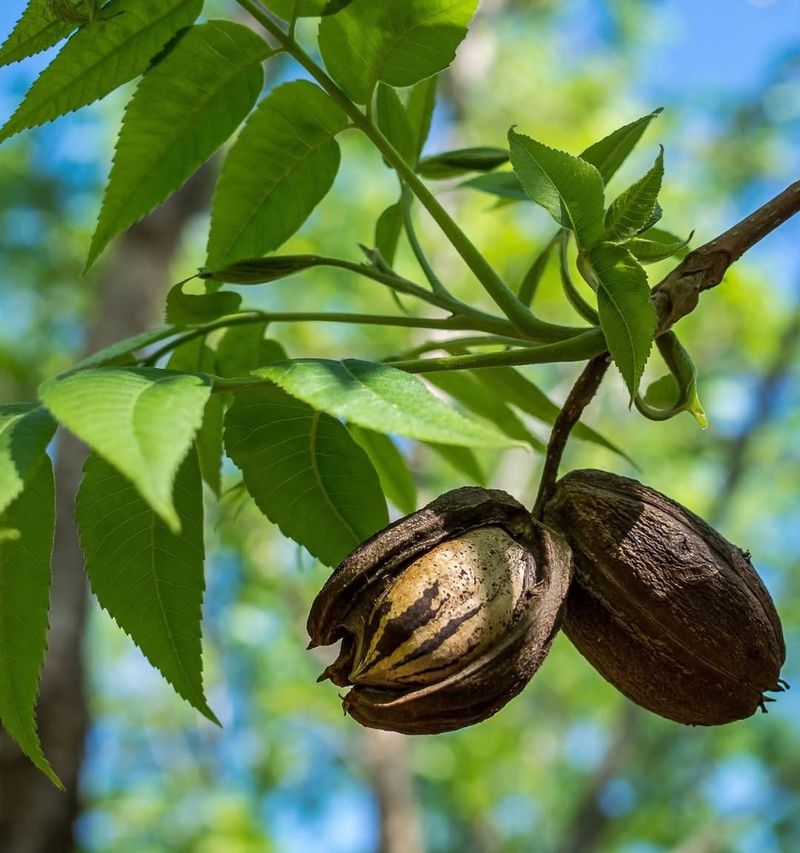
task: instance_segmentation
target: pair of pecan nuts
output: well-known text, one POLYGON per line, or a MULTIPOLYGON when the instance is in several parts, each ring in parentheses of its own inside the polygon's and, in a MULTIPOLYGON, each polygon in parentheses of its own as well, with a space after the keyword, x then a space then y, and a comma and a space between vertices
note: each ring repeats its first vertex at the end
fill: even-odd
POLYGON ((343 699, 345 710, 363 725, 413 734, 436 733, 469 725, 490 717, 522 690, 542 663, 560 626, 593 667, 632 700, 657 714, 685 724, 715 725, 750 716, 765 700, 764 691, 783 689, 779 674, 786 655, 781 626, 771 598, 746 556, 686 508, 635 481, 598 470, 574 471, 560 481, 540 523, 505 492, 469 487, 453 490, 371 537, 340 564, 313 603, 308 623, 312 646, 342 642, 338 658, 320 677, 352 688, 343 699))

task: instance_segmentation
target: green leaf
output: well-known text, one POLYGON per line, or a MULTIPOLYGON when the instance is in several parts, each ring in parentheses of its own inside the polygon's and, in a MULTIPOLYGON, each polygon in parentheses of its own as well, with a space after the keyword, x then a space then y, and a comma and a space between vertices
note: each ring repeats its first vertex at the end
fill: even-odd
POLYGON ((176 334, 178 330, 175 326, 163 325, 119 341, 92 354, 72 367, 73 371, 93 367, 99 367, 110 364, 131 360, 134 353, 148 346, 166 339, 176 334))
POLYGON ((432 76, 414 85, 408 92, 406 111, 415 141, 415 162, 419 160, 429 134, 436 102, 436 93, 438 81, 438 76, 432 76))
POLYGON ((334 566, 363 541, 388 523, 388 515, 377 475, 367 456, 340 422, 312 408, 274 386, 238 393, 226 417, 225 444, 228 454, 243 472, 245 483, 260 510, 284 532, 328 566, 334 566))
POLYGON ((605 217, 606 239, 613 241, 623 241, 633 237, 652 220, 656 207, 664 172, 663 153, 662 147, 653 167, 640 179, 618 196, 610 206, 605 217))
POLYGON ((555 242, 551 239, 538 251, 520 283, 518 294, 521 302, 528 306, 532 305, 544 276, 551 256, 555 247, 555 242))
MULTIPOLYGON (((537 419, 549 425, 553 425, 560 411, 559 407, 536 385, 512 367, 477 369, 475 376, 503 397, 507 402, 537 419)), ((635 465, 630 457, 615 445, 587 425, 579 422, 571 432, 576 438, 592 442, 608 449, 635 465)))
POLYGON ((39 465, 52 438, 57 424, 45 409, 34 404, 13 404, 0 406, 0 514, 22 492, 25 484, 39 465))
MULTIPOLYGON (((219 497, 221 490, 221 471, 223 450, 222 441, 223 417, 223 394, 210 394, 204 408, 202 423, 195 437, 195 444, 202 477, 215 494, 219 497)), ((168 369, 185 373, 199 373, 214 374, 216 370, 216 356, 214 351, 206 345, 203 338, 196 338, 185 343, 173 350, 167 365, 168 369)))
POLYGON ((286 21, 290 21, 295 17, 314 17, 334 14, 348 5, 353 0, 266 0, 265 4, 277 15, 286 21))
POLYGON ((240 285, 253 285, 266 283, 284 278, 309 268, 323 264, 324 259, 316 255, 284 255, 259 258, 246 259, 215 270, 202 269, 198 276, 203 279, 240 285))
POLYGON ((56 418, 128 478, 150 505, 175 533, 180 530, 180 518, 173 504, 173 483, 177 469, 186 455, 201 424, 205 405, 211 390, 208 377, 151 368, 103 368, 65 374, 46 381, 40 388, 40 398, 56 418))
POLYGON ((420 162, 418 168, 419 175, 431 179, 444 179, 475 171, 488 172, 509 161, 509 152, 501 148, 486 146, 453 150, 424 158, 420 162))
POLYGON ((481 175, 458 184, 460 188, 468 188, 477 190, 512 201, 523 201, 527 202, 531 200, 514 172, 505 171, 492 174, 481 175))
POLYGON ((669 409, 681 395, 681 390, 675 377, 671 374, 665 374, 657 380, 649 384, 644 396, 644 400, 648 405, 662 409, 669 409))
POLYGON ((603 139, 584 150, 580 156, 584 160, 596 166, 606 184, 609 181, 629 155, 639 141, 652 120, 662 113, 662 108, 658 108, 652 112, 616 130, 603 139))
POLYGON ((239 377, 246 376, 253 370, 276 361, 286 361, 288 357, 282 346, 276 341, 264 338, 267 323, 258 323, 231 327, 227 329, 217 344, 217 369, 220 376, 227 377, 239 377))
POLYGON ((177 693, 213 722, 219 722, 207 704, 203 687, 201 639, 202 600, 204 589, 203 563, 204 558, 202 488, 196 456, 192 451, 182 463, 175 479, 175 506, 181 533, 169 529, 140 497, 128 481, 96 454, 91 454, 85 462, 83 479, 76 500, 76 517, 92 590, 101 605, 131 638, 177 693))
POLYGON ((399 87, 410 86, 441 71, 451 63, 478 5, 478 0, 405 0, 401 2, 376 2, 372 0, 354 0, 340 14, 322 19, 319 34, 319 45, 323 60, 331 75, 354 101, 363 104, 368 101, 378 81, 399 87))
POLYGON ((181 327, 204 324, 220 317, 237 312, 243 299, 240 294, 228 291, 220 291, 198 294, 184 292, 185 282, 181 282, 170 289, 166 302, 166 319, 168 323, 181 327))
POLYGON ((351 359, 340 362, 320 359, 299 359, 258 369, 254 374, 270 379, 290 394, 319 410, 369 429, 384 433, 404 435, 418 440, 477 447, 506 447, 515 444, 490 428, 464 417, 433 396, 418 378, 387 365, 351 359))
POLYGON ((43 754, 36 727, 35 709, 40 673, 44 660, 48 627, 49 595, 51 576, 50 569, 55 519, 55 496, 52 466, 48 457, 41 455, 36 468, 29 473, 25 487, 0 515, 0 529, 12 530, 17 534, 0 537, 0 718, 5 728, 18 744, 26 756, 60 788, 64 787, 43 754))
POLYGON ((0 142, 21 131, 45 123, 100 99, 143 72, 154 57, 180 29, 191 24, 202 10, 203 0, 112 0, 104 10, 109 17, 79 29, 30 88, 19 108, 0 131, 0 142))
POLYGON ((378 475, 382 488, 391 502, 402 512, 406 514, 414 512, 417 508, 417 498, 416 487, 406 459, 389 436, 351 424, 347 426, 352 436, 370 459, 378 475))
POLYGON ((416 162, 416 139, 413 133, 404 105, 394 88, 379 82, 376 97, 376 116, 378 127, 400 154, 404 160, 412 165, 416 162))
POLYGON ((642 264, 655 263, 676 256, 681 258, 688 254, 688 245, 693 236, 693 232, 684 240, 662 229, 650 228, 640 237, 635 238, 626 243, 626 247, 642 264))
POLYGON ((603 231, 604 197, 603 182, 599 172, 595 168, 578 157, 550 148, 531 138, 517 133, 512 129, 509 133, 512 165, 521 183, 530 198, 546 209, 558 223, 574 231, 578 245, 586 249, 601 239, 603 231))
POLYGON ((400 201, 386 208, 380 216, 375 227, 375 247, 389 266, 393 266, 400 237, 403 227, 403 209, 400 201))
POLYGON ((589 253, 588 259, 597 289, 598 307, 601 326, 613 358, 624 378, 632 399, 636 393, 652 344, 657 321, 655 312, 650 302, 650 292, 645 271, 628 250, 608 244, 602 244, 589 253))
POLYGON ((213 269, 242 259, 262 255, 277 248, 299 228, 330 189, 339 167, 340 149, 333 137, 348 124, 345 114, 320 88, 306 81, 296 80, 278 87, 253 112, 226 158, 213 200, 207 266, 213 269))
POLYGON ((211 21, 185 30, 165 58, 146 72, 126 109, 96 231, 93 236, 86 267, 90 266, 112 238, 143 217, 180 187, 230 136, 251 110, 263 86, 264 77, 261 62, 273 52, 270 47, 248 27, 229 21, 211 21))
POLYGON ((465 447, 443 444, 432 443, 428 442, 428 446, 449 465, 457 472, 467 477, 468 480, 482 486, 487 486, 487 479, 473 451, 465 447))
POLYGON ((638 236, 642 233, 652 228, 663 218, 663 210, 658 202, 656 200, 652 214, 644 225, 639 230, 636 236, 638 236))
POLYGON ((462 371, 431 373, 426 377, 429 382, 438 387, 468 410, 493 424, 505 435, 515 441, 526 443, 535 450, 543 452, 547 449, 542 441, 535 437, 505 402, 502 395, 497 394, 495 388, 482 382, 475 376, 462 371))
POLYGON ((51 0, 29 0, 28 4, 9 35, 0 48, 0 67, 11 64, 46 50, 65 38, 76 29, 76 24, 58 20, 52 9, 51 0))
POLYGON ((666 420, 684 411, 688 411, 703 430, 708 426, 708 420, 698 395, 697 382, 698 374, 696 366, 691 357, 673 331, 668 331, 656 340, 657 347, 670 371, 670 375, 663 377, 650 385, 644 398, 636 397, 635 404, 640 413, 652 420, 666 420))

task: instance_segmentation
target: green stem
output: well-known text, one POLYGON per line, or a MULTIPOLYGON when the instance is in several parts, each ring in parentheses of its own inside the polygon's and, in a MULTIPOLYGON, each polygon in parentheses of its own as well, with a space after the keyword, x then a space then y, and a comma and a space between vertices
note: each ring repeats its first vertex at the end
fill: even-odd
POLYGON ((285 32, 271 19, 255 0, 237 0, 238 4, 252 15, 278 42, 320 85, 342 109, 356 127, 366 135, 428 211, 489 295, 518 330, 527 334, 534 340, 559 340, 559 332, 553 332, 547 337, 549 324, 534 317, 529 310, 507 286, 488 262, 391 143, 313 59, 285 32))
POLYGON ((448 291, 436 274, 428 260, 417 237, 413 222, 411 207, 412 196, 407 184, 401 183, 401 204, 404 226, 409 244, 416 259, 427 279, 434 293, 446 298, 452 298, 448 291))
POLYGON ((488 326, 500 334, 515 335, 515 328, 509 321, 474 308, 455 298, 443 288, 438 293, 432 293, 405 278, 394 273, 383 272, 375 267, 332 257, 320 257, 318 262, 322 265, 341 268, 372 279, 402 293, 413 296, 432 305, 449 311, 453 314, 473 318, 488 326))
MULTIPOLYGON (((555 361, 583 361, 594 357, 605 352, 605 342, 600 330, 592 330, 571 340, 545 346, 481 355, 461 356, 450 358, 416 360, 401 362, 394 362, 389 366, 411 373, 427 373, 447 370, 476 369, 503 366, 517 366, 555 361)), ((270 380, 251 377, 231 378, 212 377, 212 392, 234 392, 256 388, 271 384, 270 380)))
POLYGON ((342 258, 313 254, 273 256, 241 261, 219 270, 205 271, 186 280, 197 277, 233 284, 252 286, 272 283, 315 266, 325 266, 343 269, 390 287, 394 293, 400 292, 417 298, 429 304, 448 311, 452 314, 468 316, 481 320, 492 331, 530 340, 528 336, 520 335, 512 324, 507 320, 477 309, 455 298, 446 292, 435 294, 399 275, 389 267, 381 265, 380 256, 363 246, 371 264, 358 263, 342 258))
POLYGON ((596 310, 584 299, 577 289, 570 274, 568 252, 569 232, 565 230, 560 238, 559 257, 560 276, 563 290, 570 304, 583 319, 595 326, 599 325, 599 316, 596 310))
POLYGON ((411 373, 425 373, 441 371, 536 364, 558 362, 584 361, 606 352, 607 346, 601 329, 592 329, 570 339, 535 347, 523 348, 494 353, 423 359, 393 362, 391 366, 411 373))
MULTIPOLYGON (((195 328, 173 339, 143 360, 140 364, 153 365, 162 357, 178 347, 188 342, 218 329, 258 323, 288 323, 321 322, 341 323, 357 325, 375 325, 395 327, 461 331, 468 330, 492 332, 491 324, 484 325, 479 319, 463 316, 451 316, 444 319, 350 313, 305 312, 269 312, 253 311, 246 314, 224 317, 195 328)), ((517 345, 521 344, 521 339, 512 338, 517 345)))
POLYGON ((439 350, 449 351, 456 347, 460 348, 480 346, 509 346, 516 347, 525 346, 525 340, 499 335, 482 335, 480 336, 469 336, 439 340, 428 341, 417 346, 410 348, 382 360, 388 362, 400 361, 411 359, 432 351, 439 350))

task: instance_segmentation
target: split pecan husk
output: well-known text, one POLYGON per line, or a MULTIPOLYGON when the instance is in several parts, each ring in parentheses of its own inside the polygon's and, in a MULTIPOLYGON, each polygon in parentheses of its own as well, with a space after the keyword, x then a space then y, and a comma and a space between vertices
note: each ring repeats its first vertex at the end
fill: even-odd
POLYGON ((312 605, 307 627, 313 646, 342 642, 339 657, 321 675, 341 687, 352 687, 342 701, 346 712, 365 726, 413 734, 436 733, 464 727, 490 717, 521 691, 542 663, 559 628, 571 574, 570 552, 561 536, 534 521, 524 507, 504 492, 467 486, 444 494, 427 506, 385 528, 355 550, 337 568, 312 605))
POLYGON ((634 702, 662 716, 681 723, 697 725, 719 725, 750 716, 767 700, 765 692, 784 689, 779 674, 785 659, 785 647, 780 621, 770 595, 745 554, 687 508, 634 480, 595 470, 572 471, 561 480, 545 510, 545 521, 563 531, 574 554, 574 577, 568 598, 564 624, 565 633, 587 660, 609 681, 634 702))

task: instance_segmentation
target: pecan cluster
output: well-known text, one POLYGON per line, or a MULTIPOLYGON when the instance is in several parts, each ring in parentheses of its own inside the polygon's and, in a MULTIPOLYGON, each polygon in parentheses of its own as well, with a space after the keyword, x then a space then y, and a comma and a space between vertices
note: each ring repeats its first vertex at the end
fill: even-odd
POLYGON ((765 692, 784 689, 779 674, 786 655, 780 622, 769 594, 745 554, 684 507, 636 481, 600 471, 575 471, 560 480, 540 522, 505 492, 475 488, 457 488, 372 536, 341 563, 314 601, 307 624, 312 646, 341 642, 339 656, 320 677, 350 690, 343 699, 345 711, 363 725, 413 734, 441 732, 469 725, 491 716, 522 690, 541 664, 562 624, 569 639, 603 676, 636 703, 667 718, 686 724, 715 725, 749 716, 766 701, 765 692))

